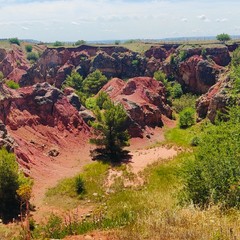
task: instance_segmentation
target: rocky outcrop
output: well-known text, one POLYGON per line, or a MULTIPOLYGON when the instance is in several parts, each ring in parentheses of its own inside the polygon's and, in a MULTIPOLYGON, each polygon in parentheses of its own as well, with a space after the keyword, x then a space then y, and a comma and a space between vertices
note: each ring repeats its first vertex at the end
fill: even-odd
POLYGON ((90 129, 79 114, 75 106, 72 106, 67 97, 58 89, 47 83, 39 83, 32 86, 19 89, 17 91, 9 89, 3 86, 1 87, 0 110, 0 145, 8 144, 11 146, 15 144, 14 149, 19 161, 24 168, 29 168, 29 164, 33 164, 36 157, 41 156, 46 149, 46 156, 49 150, 45 148, 45 144, 40 145, 35 142, 45 138, 45 142, 55 143, 58 147, 66 141, 64 139, 71 136, 79 137, 83 135, 86 141, 87 137, 90 133, 90 129), (22 136, 23 128, 29 132, 39 136, 36 141, 25 142, 23 134, 22 136), (16 140, 13 143, 12 139, 16 140), (32 154, 34 151, 36 154, 32 154))
POLYGON ((98 69, 109 78, 114 77, 130 78, 136 76, 143 75, 145 71, 145 67, 146 63, 145 59, 138 54, 122 47, 98 47, 84 46, 85 45, 75 48, 49 48, 44 52, 39 60, 22 78, 20 82, 20 86, 28 86, 37 83, 47 82, 61 89, 62 84, 74 68, 85 78, 89 73, 98 69))
POLYGON ((224 69, 212 62, 205 60, 200 56, 194 55, 185 61, 181 62, 178 67, 179 77, 178 81, 189 91, 195 93, 206 93, 210 87, 214 85, 217 82, 219 75, 223 70, 224 69))
POLYGON ((21 79, 23 75, 27 73, 27 71, 30 67, 30 65, 26 58, 25 54, 24 53, 19 46, 12 45, 12 49, 8 51, 4 50, 5 49, 0 49, 0 70, 7 79, 11 79, 17 82, 21 79))
POLYGON ((129 118, 128 128, 129 132, 132 137, 142 137, 145 127, 149 126, 150 127, 163 126, 162 115, 168 116, 166 117, 172 118, 172 111, 166 102, 165 89, 162 83, 157 81, 152 78, 146 77, 136 77, 138 78, 133 78, 126 82, 120 79, 116 78, 113 79, 104 86, 102 90, 108 93, 111 99, 122 104, 126 110, 128 114, 129 118))
POLYGON ((200 97, 197 101, 196 105, 198 117, 198 121, 200 121, 205 118, 209 118, 211 122, 214 122, 218 112, 225 112, 227 106, 230 106, 233 101, 232 96, 230 93, 232 88, 233 88, 233 83, 228 76, 224 75, 226 76, 222 76, 221 80, 211 87, 208 92, 200 97))

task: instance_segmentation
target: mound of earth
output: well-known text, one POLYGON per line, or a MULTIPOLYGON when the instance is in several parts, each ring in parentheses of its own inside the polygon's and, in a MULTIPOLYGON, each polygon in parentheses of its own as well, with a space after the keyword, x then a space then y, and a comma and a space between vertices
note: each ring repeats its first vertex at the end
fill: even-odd
POLYGON ((152 78, 148 77, 136 77, 138 78, 133 78, 126 82, 118 78, 114 78, 105 85, 102 90, 108 93, 111 99, 116 102, 119 102, 123 105, 127 112, 129 117, 128 127, 129 133, 132 137, 142 137, 146 127, 152 127, 163 126, 162 115, 164 115, 171 119, 172 115, 172 111, 166 100, 165 88, 161 82, 159 82, 152 78))

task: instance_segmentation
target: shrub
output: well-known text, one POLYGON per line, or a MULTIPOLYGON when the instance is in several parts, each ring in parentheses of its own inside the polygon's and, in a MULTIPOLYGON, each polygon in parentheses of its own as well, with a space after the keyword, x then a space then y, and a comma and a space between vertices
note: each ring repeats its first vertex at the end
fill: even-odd
POLYGON ((16 44, 20 46, 20 42, 18 38, 10 38, 9 41, 11 44, 16 44))
POLYGON ((156 71, 154 74, 154 79, 158 80, 156 81, 161 81, 164 85, 165 86, 166 86, 168 82, 167 79, 166 74, 163 72, 159 70, 160 71, 156 71))
POLYGON ((19 84, 13 81, 14 80, 10 80, 6 82, 6 84, 9 88, 13 89, 17 89, 20 88, 19 84))
POLYGON ((4 76, 3 72, 0 71, 0 82, 2 82, 4 78, 4 76))
POLYGON ((93 94, 97 94, 102 87, 106 84, 108 80, 107 80, 106 76, 105 76, 100 72, 102 71, 97 70, 91 73, 84 79, 83 84, 83 91, 87 96, 91 96, 93 94))
POLYGON ((195 160, 188 162, 184 168, 184 188, 186 200, 191 201, 195 204, 204 207, 210 204, 219 204, 223 207, 227 208, 234 207, 240 208, 240 137, 239 133, 240 129, 240 107, 233 107, 228 114, 228 122, 219 122, 218 125, 209 127, 202 136, 202 140, 199 145, 195 160))
POLYGON ((18 216, 20 209, 20 203, 23 199, 24 202, 30 200, 30 195, 26 196, 25 193, 26 191, 22 189, 29 187, 31 193, 31 186, 30 182, 19 170, 18 165, 15 159, 15 154, 9 153, 5 149, 1 149, 0 152, 0 216, 5 220, 7 220, 18 216))
POLYGON ((136 60, 132 60, 132 65, 136 67, 137 65, 138 67, 139 61, 140 60, 134 59, 136 60))
POLYGON ((119 40, 115 40, 115 45, 119 45, 120 43, 120 41, 119 40))
POLYGON ((75 44, 76 46, 80 46, 81 45, 86 44, 86 41, 82 40, 78 40, 75 44))
POLYGON ((60 46, 64 46, 64 43, 59 41, 57 41, 53 43, 53 46, 58 47, 60 46))
POLYGON ((38 60, 39 59, 39 55, 35 52, 30 52, 27 54, 27 58, 29 61, 33 61, 34 62, 38 60))
POLYGON ((183 61, 187 59, 187 52, 183 50, 181 50, 178 57, 180 61, 183 61))
POLYGON ((191 146, 198 146, 200 142, 200 138, 197 136, 196 136, 192 138, 191 142, 191 146))
POLYGON ((33 51, 31 50, 33 49, 32 45, 26 45, 25 48, 28 53, 33 51))
POLYGON ((171 88, 170 86, 169 92, 170 90, 170 94, 173 99, 179 98, 183 95, 183 91, 181 85, 179 83, 175 82, 171 88))
POLYGON ((195 110, 192 108, 185 108, 184 110, 180 112, 179 117, 179 124, 180 128, 187 128, 193 125, 194 125, 195 121, 195 110))
POLYGON ((75 183, 76 193, 78 194, 82 194, 85 190, 84 181, 83 179, 80 175, 75 178, 75 183))
POLYGON ((181 97, 177 99, 173 99, 172 103, 173 107, 174 110, 178 113, 179 113, 184 110, 184 109, 188 107, 195 108, 196 100, 197 97, 194 95, 188 93, 181 96, 181 97))
POLYGON ((83 78, 78 72, 74 71, 72 71, 70 76, 69 74, 64 82, 63 87, 63 88, 67 87, 71 87, 78 91, 81 90, 82 90, 83 78))

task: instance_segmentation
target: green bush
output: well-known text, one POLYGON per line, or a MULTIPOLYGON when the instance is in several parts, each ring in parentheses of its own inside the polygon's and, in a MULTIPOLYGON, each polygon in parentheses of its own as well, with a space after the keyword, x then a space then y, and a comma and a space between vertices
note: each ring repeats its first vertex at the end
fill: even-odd
POLYGON ((30 52, 27 54, 27 58, 29 61, 33 61, 34 62, 38 60, 39 58, 39 57, 38 53, 34 52, 30 52))
POLYGON ((53 43, 53 46, 57 47, 64 46, 64 43, 59 41, 57 41, 53 43))
POLYGON ((140 60, 134 59, 136 60, 132 60, 132 65, 136 67, 137 65, 138 67, 139 61, 140 60))
POLYGON ((170 93, 170 94, 173 99, 179 98, 183 95, 183 91, 181 85, 179 83, 175 82, 174 83, 169 89, 170 93))
POLYGON ((78 91, 82 90, 83 78, 78 72, 74 71, 72 71, 70 76, 69 74, 64 82, 63 87, 63 88, 67 87, 71 87, 78 91))
POLYGON ((82 40, 78 40, 75 44, 76 46, 80 46, 81 45, 86 44, 86 41, 82 40))
POLYGON ((197 136, 196 136, 192 138, 191 142, 191 146, 198 146, 200 142, 200 138, 197 136))
POLYGON ((158 80, 156 81, 160 81, 165 85, 163 86, 167 86, 168 80, 167 82, 167 77, 165 73, 159 70, 160 71, 156 71, 154 74, 154 79, 158 80))
POLYGON ((12 80, 8 80, 6 83, 7 86, 12 89, 16 89, 20 88, 19 84, 15 82, 12 80))
POLYGON ((222 42, 223 43, 225 43, 227 41, 231 40, 231 39, 230 35, 223 33, 218 35, 217 34, 216 39, 222 42))
POLYGON ((199 145, 195 160, 186 163, 185 169, 183 177, 184 183, 185 200, 192 202, 197 205, 204 207, 210 204, 218 204, 226 208, 235 207, 240 208, 240 133, 240 107, 236 107, 229 110, 228 121, 226 122, 219 122, 216 126, 212 126, 207 129, 201 138, 203 138, 199 145))
POLYGON ((100 72, 102 71, 97 70, 91 73, 84 79, 83 84, 83 92, 88 96, 90 96, 98 93, 101 88, 106 84, 108 80, 107 80, 106 76, 105 76, 100 72))
POLYGON ((25 48, 28 53, 32 52, 33 47, 31 46, 33 45, 26 45, 25 48))
POLYGON ((11 44, 16 44, 20 46, 20 42, 18 38, 10 38, 9 41, 11 44))
POLYGON ((177 99, 173 99, 172 102, 173 109, 178 113, 179 113, 183 110, 188 107, 195 108, 196 102, 197 97, 194 95, 188 93, 181 96, 181 97, 177 99))
POLYGON ((188 56, 187 57, 187 52, 183 50, 181 50, 178 56, 179 60, 182 61, 186 60, 188 56))
POLYGON ((194 125, 195 121, 195 110, 192 108, 185 108, 184 110, 180 112, 179 117, 179 124, 180 128, 187 128, 193 125, 194 125))
POLYGON ((77 194, 81 194, 85 191, 85 187, 83 178, 79 175, 79 177, 78 175, 75 179, 75 186, 77 194))

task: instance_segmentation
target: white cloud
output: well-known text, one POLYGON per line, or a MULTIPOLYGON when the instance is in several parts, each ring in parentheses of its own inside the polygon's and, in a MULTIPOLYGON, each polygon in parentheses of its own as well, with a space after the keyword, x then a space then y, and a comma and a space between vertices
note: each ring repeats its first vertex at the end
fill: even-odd
POLYGON ((177 35, 182 36, 189 36, 201 34, 206 35, 215 35, 219 33, 220 27, 216 22, 225 23, 221 25, 221 32, 235 33, 234 26, 239 20, 240 1, 232 0, 219 0, 217 9, 216 6, 216 1, 209 1, 183 0, 179 1, 165 0, 132 1, 128 0, 24 0, 0 0, 0 15, 1 37, 11 37, 17 34, 19 38, 32 38, 44 41, 53 41, 57 40, 66 41, 74 41, 80 39, 90 40, 107 39, 148 38, 165 38, 177 35), (29 30, 27 31, 22 31, 21 25, 29 30), (224 13, 224 19, 218 17, 224 13), (196 33, 192 29, 199 29, 196 33), (212 22, 207 16, 211 16, 212 22))
POLYGON ((198 18, 203 21, 206 22, 210 22, 210 19, 205 16, 207 15, 201 14, 203 15, 199 15, 198 18))

